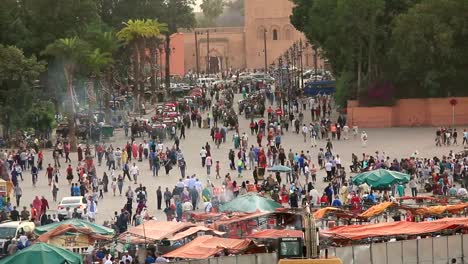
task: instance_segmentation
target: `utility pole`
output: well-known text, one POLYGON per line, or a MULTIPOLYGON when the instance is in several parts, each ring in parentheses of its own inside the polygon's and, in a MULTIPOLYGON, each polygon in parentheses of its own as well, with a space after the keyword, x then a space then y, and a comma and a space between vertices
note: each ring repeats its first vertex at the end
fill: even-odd
POLYGON ((268 70, 267 65, 267 37, 266 35, 267 31, 268 30, 264 29, 264 57, 264 73, 266 74, 268 70))
POLYGON ((196 57, 196 68, 197 78, 199 78, 199 56, 198 39, 198 32, 196 31, 194 32, 195 40, 195 45, 196 51, 195 49, 196 57))
POLYGON ((313 46, 314 54, 314 59, 313 57, 314 61, 314 81, 316 81, 317 75, 317 49, 315 45, 313 46))
POLYGON ((209 35, 209 30, 207 30, 207 58, 206 73, 209 74, 210 74, 210 50, 209 46, 210 42, 209 35))
POLYGON ((300 48, 299 52, 300 58, 300 68, 301 66, 300 70, 301 72, 300 71, 301 76, 300 74, 301 85, 301 89, 304 89, 303 71, 303 54, 302 39, 300 39, 300 48))

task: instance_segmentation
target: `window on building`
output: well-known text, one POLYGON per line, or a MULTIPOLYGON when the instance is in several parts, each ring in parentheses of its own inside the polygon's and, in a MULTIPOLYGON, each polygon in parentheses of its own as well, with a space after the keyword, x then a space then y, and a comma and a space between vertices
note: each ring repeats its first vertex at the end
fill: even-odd
POLYGON ((277 29, 273 29, 272 34, 272 39, 274 40, 278 40, 278 33, 277 29))
POLYGON ((285 39, 287 40, 291 40, 292 38, 291 34, 291 30, 288 28, 286 29, 284 35, 285 33, 285 39))
POLYGON ((265 28, 263 27, 259 27, 258 31, 257 32, 257 38, 263 40, 264 38, 264 34, 265 28))

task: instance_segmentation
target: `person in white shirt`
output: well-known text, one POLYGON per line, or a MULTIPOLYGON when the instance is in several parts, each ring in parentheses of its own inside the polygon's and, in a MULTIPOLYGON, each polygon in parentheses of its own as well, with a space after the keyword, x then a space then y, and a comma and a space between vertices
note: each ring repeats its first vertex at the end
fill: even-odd
POLYGON ((341 160, 339 155, 336 155, 335 159, 335 163, 338 170, 339 169, 341 168, 341 160))
POLYGON ((133 260, 132 256, 129 255, 127 250, 126 252, 125 250, 124 255, 125 256, 122 256, 121 260, 123 263, 127 263, 126 262, 128 259, 131 264, 133 260))
POLYGON ((139 169, 134 162, 133 165, 130 169, 129 171, 133 178, 134 179, 134 183, 137 184, 137 180, 139 173, 139 169))
POLYGON ((366 147, 368 138, 367 135, 367 134, 364 130, 361 134, 361 139, 363 148, 364 147, 366 147))
POLYGON ((309 193, 309 195, 312 207, 313 206, 319 206, 320 204, 320 195, 316 189, 312 189, 309 193))
POLYGON ((304 142, 306 142, 306 138, 308 133, 308 127, 304 124, 303 123, 302 131, 304 142))
POLYGON ((460 197, 466 197, 468 193, 466 189, 463 184, 462 184, 460 188, 457 191, 457 196, 460 197))
POLYGON ((344 140, 348 140, 349 136, 349 127, 346 123, 343 127, 343 138, 344 140))
POLYGON ((200 152, 200 154, 202 165, 202 167, 205 167, 205 163, 207 154, 207 152, 203 146, 200 152))
POLYGON ((330 160, 328 160, 325 165, 325 169, 327 174, 327 181, 331 181, 332 177, 332 169, 333 165, 330 160))

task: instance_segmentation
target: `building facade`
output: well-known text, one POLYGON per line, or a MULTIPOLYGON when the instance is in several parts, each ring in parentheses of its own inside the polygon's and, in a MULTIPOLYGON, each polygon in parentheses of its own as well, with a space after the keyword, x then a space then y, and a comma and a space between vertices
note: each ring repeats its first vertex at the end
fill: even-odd
MULTIPOLYGON (((185 72, 197 72, 204 73, 208 72, 214 73, 231 69, 264 69, 266 61, 267 67, 274 63, 278 63, 278 58, 295 43, 299 43, 300 39, 305 45, 306 41, 304 35, 293 27, 290 22, 290 17, 292 13, 293 3, 289 0, 245 0, 244 7, 244 27, 197 28, 190 32, 183 32, 184 57, 183 66, 185 72)), ((318 68, 323 68, 323 61, 315 53, 310 46, 303 49, 302 60, 305 68, 313 68, 315 63, 318 68)), ((173 63, 182 64, 181 60, 173 63)))

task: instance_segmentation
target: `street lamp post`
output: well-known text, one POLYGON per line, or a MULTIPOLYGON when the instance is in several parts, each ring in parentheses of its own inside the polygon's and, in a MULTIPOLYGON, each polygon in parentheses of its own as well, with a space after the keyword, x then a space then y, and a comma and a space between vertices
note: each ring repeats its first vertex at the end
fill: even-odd
POLYGON ((283 67, 281 55, 278 60, 279 78, 279 82, 281 98, 280 97, 281 102, 280 103, 280 107, 282 104, 282 108, 284 112, 284 94, 283 77, 283 67))
POLYGON ((210 46, 209 30, 207 30, 207 61, 206 70, 207 74, 210 74, 210 49, 209 44, 210 46))
POLYGON ((196 32, 194 32, 195 40, 195 47, 196 63, 196 68, 197 78, 199 78, 199 53, 198 40, 198 36, 199 32, 201 35, 201 32, 194 31, 196 32))
POLYGON ((288 80, 287 87, 288 100, 287 98, 288 104, 288 112, 290 115, 291 111, 291 91, 292 79, 290 73, 290 66, 291 60, 289 54, 290 53, 291 53, 289 49, 286 53, 286 64, 287 62, 286 71, 287 76, 288 80))
POLYGON ((268 30, 264 29, 264 58, 264 69, 265 75, 268 71, 267 66, 268 65, 267 62, 267 34, 266 36, 267 31, 268 30))
POLYGON ((302 38, 300 41, 299 48, 300 46, 299 52, 300 68, 300 76, 301 87, 302 91, 304 88, 303 71, 303 53, 302 38))

